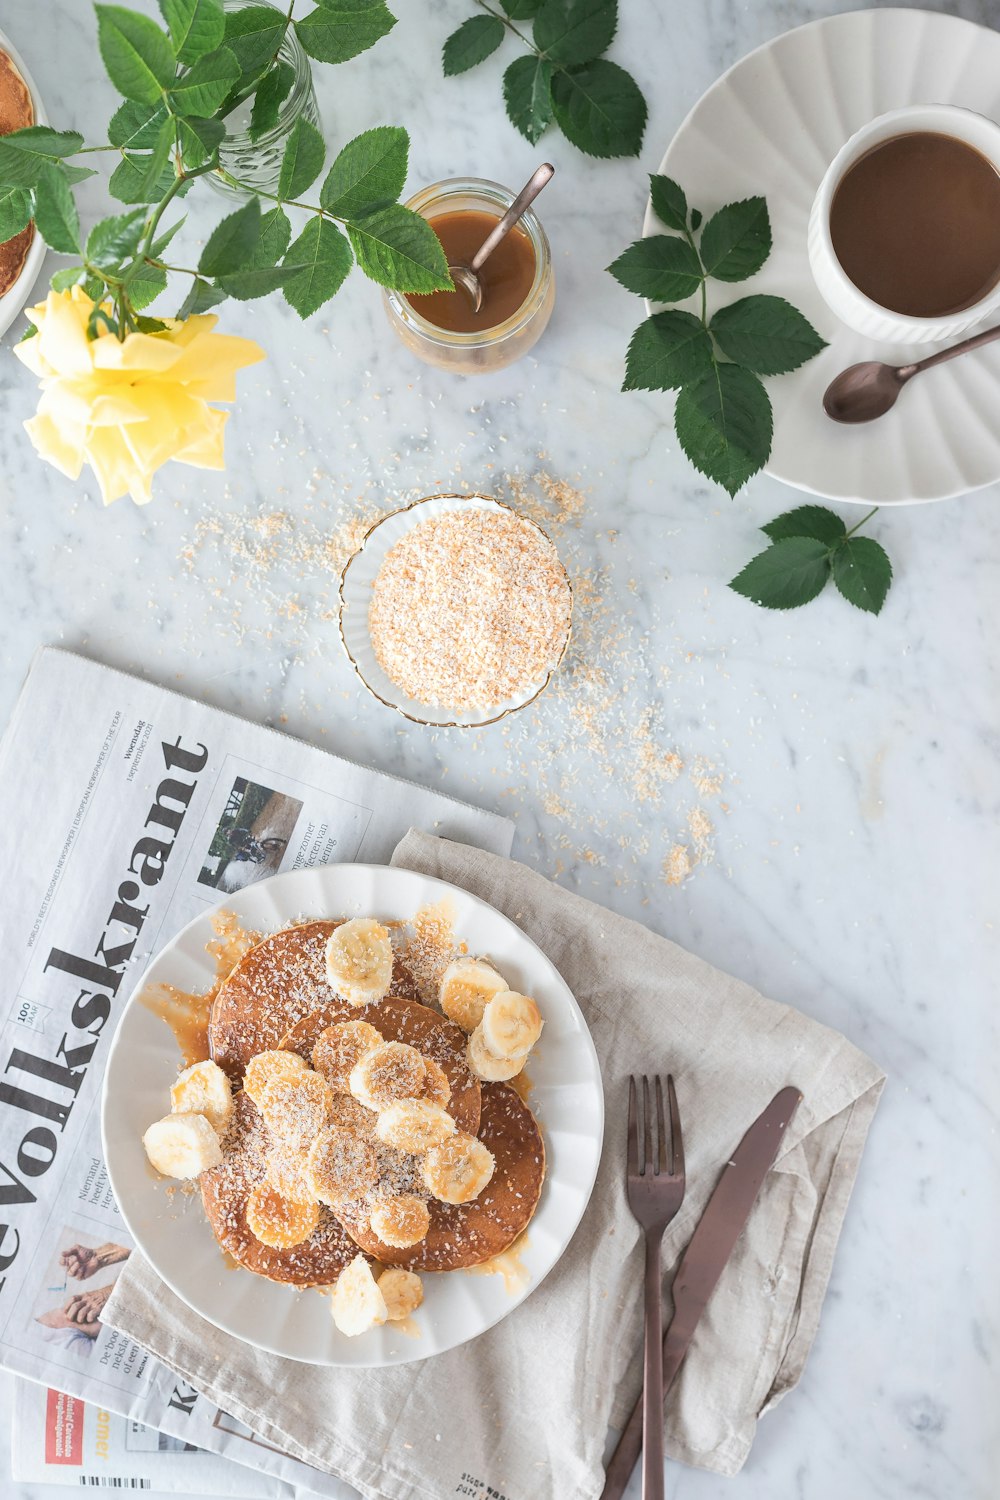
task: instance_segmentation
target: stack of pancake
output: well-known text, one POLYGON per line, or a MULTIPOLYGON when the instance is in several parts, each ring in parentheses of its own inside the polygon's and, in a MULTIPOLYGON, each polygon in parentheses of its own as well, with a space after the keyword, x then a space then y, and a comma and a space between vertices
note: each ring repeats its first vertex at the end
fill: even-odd
MULTIPOLYGON (((34 112, 30 93, 22 77, 8 54, 0 50, 0 136, 30 126, 34 121, 34 112)), ((35 232, 34 223, 30 223, 10 240, 0 244, 0 297, 9 291, 21 274, 35 232)))
MULTIPOLYGON (((447 1271, 484 1263, 508 1248, 527 1226, 537 1205, 544 1175, 544 1147, 533 1114, 509 1083, 482 1083, 467 1065, 468 1035, 455 1023, 419 1001, 416 985, 399 955, 393 955, 392 981, 385 998, 363 1006, 350 1003, 332 989, 327 976, 326 947, 337 922, 311 920, 263 939, 241 959, 221 988, 213 1006, 209 1029, 211 1056, 237 1084, 253 1058, 272 1049, 293 1052, 309 1063, 321 1034, 337 1023, 362 1021, 375 1028, 386 1042, 406 1042, 441 1068, 451 1089, 445 1108, 461 1131, 478 1138, 494 1157, 493 1176, 475 1199, 458 1205, 427 1196, 430 1226, 419 1243, 403 1248, 387 1245, 374 1231, 363 1203, 346 1201, 320 1207, 318 1226, 306 1239, 286 1249, 262 1244, 248 1224, 247 1203, 279 1146, 246 1090, 236 1093, 234 1117, 224 1140, 222 1164, 200 1174, 204 1206, 219 1243, 238 1263, 272 1280, 302 1286, 330 1286, 360 1252, 381 1265, 424 1271, 447 1271)), ((384 1151, 385 1171, 395 1172, 401 1153, 384 1151)), ((403 1191, 418 1191, 415 1170, 403 1191)))

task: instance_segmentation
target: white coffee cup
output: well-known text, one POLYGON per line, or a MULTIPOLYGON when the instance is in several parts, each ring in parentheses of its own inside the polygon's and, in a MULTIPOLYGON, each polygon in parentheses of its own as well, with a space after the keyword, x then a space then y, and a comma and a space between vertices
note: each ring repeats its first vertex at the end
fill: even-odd
POLYGON ((874 340, 912 344, 946 341, 965 333, 1000 311, 1000 281, 979 301, 952 314, 936 317, 915 317, 891 311, 865 295, 845 273, 835 253, 830 232, 830 214, 835 192, 850 167, 871 149, 890 139, 907 133, 926 132, 947 135, 976 149, 1000 172, 1000 124, 980 114, 958 106, 939 104, 907 106, 881 115, 857 131, 837 153, 823 177, 813 203, 808 230, 808 251, 812 272, 818 288, 831 310, 847 325, 874 340))

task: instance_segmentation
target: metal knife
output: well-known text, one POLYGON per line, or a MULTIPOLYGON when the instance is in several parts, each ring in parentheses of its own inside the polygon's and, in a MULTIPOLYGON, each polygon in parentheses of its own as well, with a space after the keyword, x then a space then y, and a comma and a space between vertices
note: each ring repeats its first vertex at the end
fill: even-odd
MULTIPOLYGON (((689 1347, 698 1322, 742 1232, 764 1180, 776 1158, 786 1130, 803 1095, 798 1088, 787 1087, 779 1091, 743 1137, 731 1159, 726 1164, 675 1273, 672 1289, 674 1314, 663 1341, 664 1393, 669 1390, 689 1347)), ((609 1464, 600 1500, 620 1500, 642 1447, 642 1403, 640 1395, 609 1464)))

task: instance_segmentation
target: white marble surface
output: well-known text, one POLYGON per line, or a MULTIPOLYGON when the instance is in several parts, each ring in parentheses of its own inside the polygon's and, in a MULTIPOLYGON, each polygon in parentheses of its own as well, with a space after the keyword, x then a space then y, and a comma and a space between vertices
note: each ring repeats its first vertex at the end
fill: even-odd
MULTIPOLYGON (((590 896, 632 913, 716 963, 845 1032, 890 1073, 837 1258, 824 1320, 802 1384, 763 1423, 746 1469, 730 1482, 672 1466, 668 1492, 679 1500, 864 1499, 989 1500, 997 1494, 998 1295, 997 1022, 988 976, 996 971, 999 490, 949 504, 884 514, 873 529, 893 555, 897 577, 881 619, 856 613, 833 593, 788 616, 759 611, 724 586, 761 541, 756 527, 796 498, 762 477, 733 503, 700 482, 678 453, 658 398, 618 393, 625 344, 641 310, 602 270, 640 228, 645 177, 688 108, 724 66, 783 28, 843 8, 833 0, 655 5, 626 0, 618 55, 644 85, 652 111, 641 163, 593 163, 552 134, 543 145, 560 170, 543 204, 560 285, 556 315, 535 359, 472 384, 426 371, 393 342, 374 289, 358 275, 327 310, 303 327, 281 302, 224 308, 225 328, 259 337, 269 361, 242 376, 224 476, 165 470, 153 507, 100 509, 92 484, 73 485, 38 464, 19 426, 34 406, 32 382, 11 357, 0 357, 4 577, 0 623, 0 714, 6 717, 36 646, 58 641, 344 752, 512 812, 520 857, 590 896), (359 692, 321 611, 328 582, 318 571, 241 583, 229 540, 257 513, 283 510, 308 527, 334 525, 368 485, 374 503, 457 484, 493 489, 506 473, 539 469, 581 480, 587 512, 559 536, 572 568, 606 569, 605 603, 627 637, 608 659, 616 702, 604 712, 603 750, 580 733, 581 679, 510 725, 469 736, 428 733, 399 721, 359 692), (679 887, 665 883, 661 864, 699 799, 712 825, 706 861, 679 887), (686 770, 637 801, 638 748, 646 730, 661 750, 676 749, 686 770), (702 755, 725 777, 720 793, 699 798, 689 768, 702 755), (298 592, 303 615, 275 616, 274 600, 298 592), (224 519, 221 541, 196 539, 203 518, 224 519)), ((320 102, 330 140, 391 119, 413 133, 411 186, 463 171, 520 182, 539 157, 504 121, 496 60, 462 80, 441 82, 436 53, 445 34, 470 11, 464 0, 399 1, 400 27, 361 62, 317 72, 320 102)), ((3 6, 2 22, 24 52, 56 122, 93 134, 110 112, 113 96, 96 60, 92 11, 77 0, 3 6)), ((203 238, 220 205, 191 195, 191 241, 203 238)), ((978 21, 997 17, 989 0, 947 6, 978 21)), ((97 214, 100 190, 89 184, 83 200, 97 214)))

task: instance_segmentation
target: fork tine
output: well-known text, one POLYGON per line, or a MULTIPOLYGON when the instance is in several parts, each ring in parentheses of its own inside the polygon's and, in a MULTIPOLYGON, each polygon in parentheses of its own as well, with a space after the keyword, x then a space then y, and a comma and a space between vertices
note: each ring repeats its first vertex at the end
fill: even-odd
POLYGON ((672 1075, 668 1075, 667 1084, 671 1131, 671 1174, 683 1178, 685 1174, 684 1149, 680 1118, 674 1082, 672 1075))
POLYGON ((634 1076, 629 1076, 629 1094, 627 1140, 627 1173, 632 1174, 638 1174, 638 1149, 637 1104, 636 1085, 634 1076))
POLYGON ((659 1144, 659 1156, 657 1172, 665 1174, 672 1169, 672 1140, 671 1143, 671 1166, 667 1162, 667 1133, 664 1116, 663 1093, 660 1075, 655 1077, 655 1091, 659 1144))
POLYGON ((643 1174, 654 1171, 655 1167, 652 1145, 652 1115, 648 1079, 644 1074, 642 1081, 644 1128, 643 1174))

